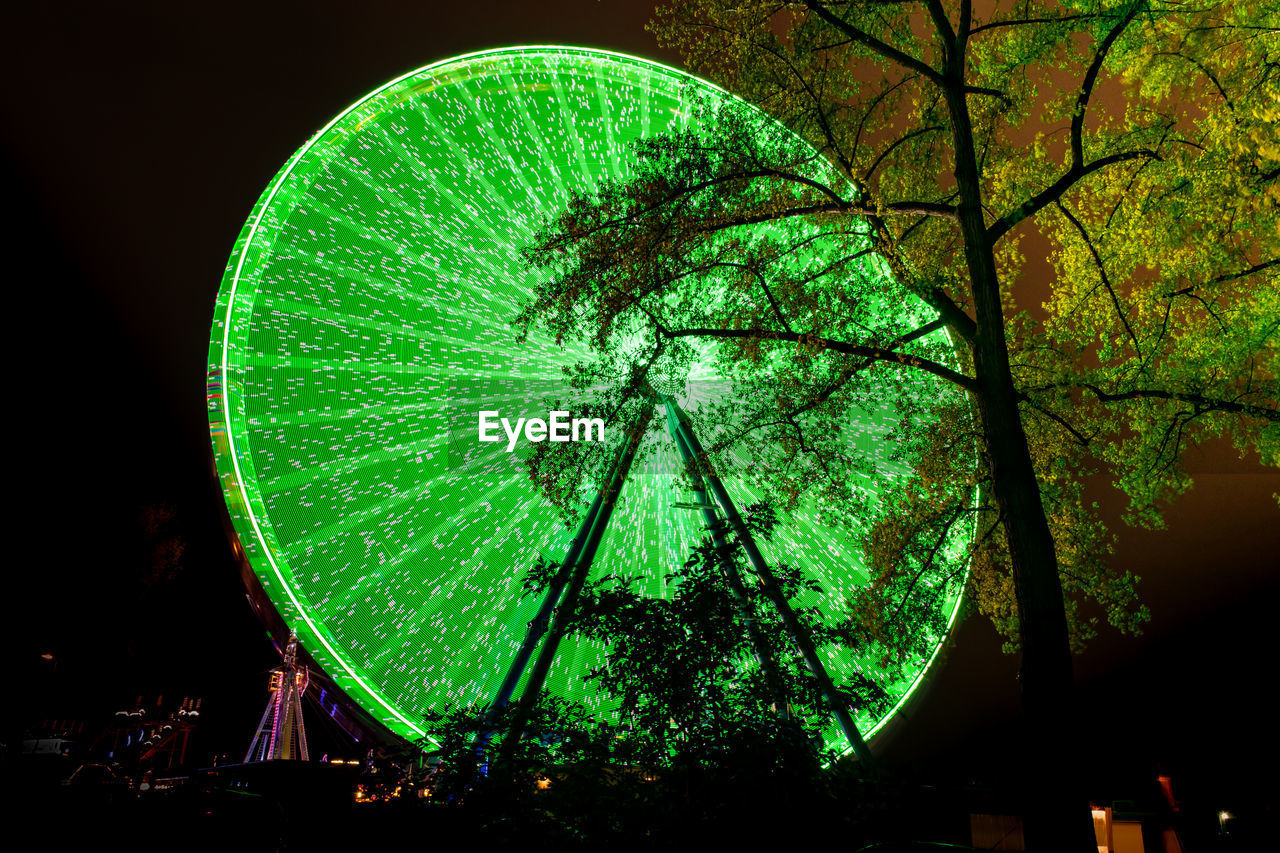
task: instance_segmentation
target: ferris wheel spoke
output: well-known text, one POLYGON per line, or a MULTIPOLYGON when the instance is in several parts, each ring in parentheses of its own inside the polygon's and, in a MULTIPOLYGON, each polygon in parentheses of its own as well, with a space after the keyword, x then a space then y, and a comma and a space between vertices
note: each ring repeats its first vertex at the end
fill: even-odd
MULTIPOLYGON (((524 129, 529 135, 532 150, 547 152, 556 150, 547 140, 542 130, 542 123, 535 120, 529 109, 528 93, 536 91, 536 86, 532 84, 522 87, 512 82, 514 75, 503 74, 500 76, 514 94, 511 103, 519 117, 524 129)), ((548 174, 555 186, 555 192, 552 197, 559 200, 567 200, 571 195, 571 190, 566 183, 559 167, 559 161, 555 158, 537 158, 531 165, 535 174, 548 174)), ((553 129, 554 125, 548 124, 548 130, 553 129)), ((540 200, 544 194, 539 193, 540 200)))

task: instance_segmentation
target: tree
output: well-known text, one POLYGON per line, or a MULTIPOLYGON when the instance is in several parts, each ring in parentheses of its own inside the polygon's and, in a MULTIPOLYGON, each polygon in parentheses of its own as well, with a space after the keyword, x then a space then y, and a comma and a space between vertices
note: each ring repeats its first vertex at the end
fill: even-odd
MULTIPOLYGON (((815 776, 821 759, 835 759, 822 746, 821 730, 833 724, 822 690, 797 651, 782 640, 789 633, 744 559, 741 545, 734 538, 709 536, 693 548, 684 565, 667 575, 671 598, 654 599, 635 590, 637 578, 604 577, 588 585, 569 623, 570 632, 608 647, 604 663, 586 677, 605 695, 614 699, 629 729, 647 737, 650 766, 689 777, 692 786, 700 772, 745 774, 747 765, 754 765, 756 775, 775 776, 789 768, 793 777, 815 776), (770 668, 757 664, 765 656, 773 662, 770 668), (739 586, 730 578, 749 578, 739 586)), ((844 640, 838 627, 825 624, 816 609, 796 606, 800 591, 819 590, 817 583, 785 564, 776 566, 777 584, 810 637, 844 640)), ((837 687, 845 699, 887 710, 887 694, 872 681, 856 678, 837 687)))
MULTIPOLYGON (((1121 630, 1137 631, 1145 617, 1133 578, 1106 565, 1112 538, 1083 494, 1087 476, 1105 473, 1129 496, 1128 521, 1158 527, 1161 506, 1191 485, 1178 460, 1187 446, 1222 434, 1269 464, 1280 464, 1277 376, 1280 161, 1280 12, 1274 3, 1077 2, 974 5, 968 0, 887 0, 833 3, 690 0, 662 9, 654 25, 659 38, 701 71, 791 130, 786 135, 748 106, 701 110, 697 128, 639 145, 637 176, 575 199, 529 250, 529 260, 549 273, 517 323, 587 343, 597 356, 570 372, 577 387, 608 386, 599 405, 615 414, 643 404, 637 378, 701 361, 714 363, 734 391, 714 409, 721 431, 706 446, 718 465, 735 456, 784 513, 804 500, 823 505, 832 524, 874 520, 866 551, 876 577, 852 608, 848 630, 899 654, 894 628, 930 591, 925 575, 953 576, 969 565, 972 596, 1021 653, 1021 689, 1041 782, 1025 819, 1033 850, 1084 849, 1092 843, 1083 794, 1070 779, 1071 652, 1096 630, 1098 611, 1121 630), (884 482, 884 498, 872 503, 856 483, 877 470, 841 433, 853 410, 895 409, 894 452, 912 475, 884 482), (1047 288, 1023 275, 1022 245, 1038 236, 1046 241, 1054 275, 1047 288), (977 536, 964 554, 947 547, 950 529, 977 518, 977 536)), ((595 449, 564 444, 540 448, 532 469, 547 495, 564 505, 595 449)))
MULTIPOLYGON (((823 770, 837 756, 825 747, 821 732, 833 723, 822 692, 797 653, 779 640, 787 631, 755 583, 746 585, 745 603, 729 577, 751 575, 739 542, 725 535, 707 535, 667 577, 671 598, 652 598, 637 591, 634 578, 602 577, 586 585, 567 620, 566 633, 607 646, 606 658, 585 679, 618 708, 619 725, 595 720, 580 706, 542 692, 532 704, 528 726, 516 729, 517 706, 462 708, 426 719, 438 765, 432 779, 433 797, 449 802, 465 802, 489 833, 531 833, 595 848, 623 843, 690 844, 690 834, 760 843, 761 833, 800 832, 807 819, 830 819, 831 786, 840 784, 839 774, 823 770), (780 685, 770 681, 752 659, 762 652, 777 659, 780 685), (754 618, 763 630, 754 634, 745 623, 754 618)), ((873 681, 856 679, 840 687, 854 701, 886 706, 887 696, 873 681)), ((775 567, 782 593, 791 601, 815 583, 784 564, 775 567)), ((527 573, 526 591, 540 598, 556 568, 539 562, 527 573)), ((747 511, 752 535, 768 537, 774 513, 758 504, 747 511)), ((839 633, 810 608, 796 608, 811 634, 839 633)))
POLYGON ((518 843, 538 849, 555 846, 558 850, 578 841, 614 841, 617 821, 624 820, 635 796, 623 769, 635 758, 636 743, 620 735, 618 728, 592 718, 582 706, 544 693, 539 696, 508 766, 496 767, 500 742, 491 739, 492 734, 509 732, 517 710, 514 704, 500 710, 482 706, 456 708, 428 715, 423 721, 428 735, 417 746, 432 754, 436 767, 427 781, 434 802, 466 807, 474 825, 489 844, 518 843))

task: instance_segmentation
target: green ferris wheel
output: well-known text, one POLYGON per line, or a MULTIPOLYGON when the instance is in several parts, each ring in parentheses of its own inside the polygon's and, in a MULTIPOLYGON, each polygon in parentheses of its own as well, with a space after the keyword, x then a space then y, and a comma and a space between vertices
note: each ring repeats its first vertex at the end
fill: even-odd
MULTIPOLYGON (((520 257, 536 230, 575 194, 632 175, 634 141, 696 127, 697 104, 735 102, 726 92, 676 69, 615 53, 564 46, 483 51, 427 66, 387 83, 335 117, 288 161, 257 202, 237 241, 218 295, 209 355, 208 410, 216 463, 239 550, 280 616, 327 675, 365 712, 397 735, 416 739, 427 710, 508 700, 534 680, 605 715, 613 711, 581 678, 602 660, 605 649, 585 640, 547 641, 547 615, 586 577, 640 575, 647 595, 668 596, 667 574, 711 528, 738 528, 737 511, 760 497, 746 478, 703 477, 691 502, 687 462, 698 455, 702 403, 722 385, 714 375, 697 376, 660 398, 650 429, 618 444, 613 464, 569 527, 529 483, 528 472, 502 444, 474 441, 480 410, 519 412, 556 391, 560 368, 586 356, 534 335, 519 344, 510 325, 538 279, 520 257), (541 600, 524 595, 523 574, 539 558, 562 565, 562 577, 541 600)), ((868 582, 855 535, 826 525, 802 506, 768 542, 743 541, 756 570, 784 561, 801 568, 825 590, 796 604, 838 610, 844 592, 868 582)), ((926 655, 889 673, 849 650, 808 644, 809 667, 837 684, 854 671, 879 681, 892 701, 888 710, 848 709, 827 736, 835 746, 873 737, 918 688, 956 616, 963 581, 950 580, 926 655)), ((854 425, 849 435, 890 468, 887 412, 854 425)))

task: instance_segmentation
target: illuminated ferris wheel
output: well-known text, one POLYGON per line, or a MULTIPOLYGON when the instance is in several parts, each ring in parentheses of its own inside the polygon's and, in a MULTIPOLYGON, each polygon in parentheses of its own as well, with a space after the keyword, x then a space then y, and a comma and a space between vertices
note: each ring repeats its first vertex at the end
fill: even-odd
MULTIPOLYGON (((733 96, 680 71, 620 54, 578 48, 537 47, 480 52, 429 65, 389 82, 338 115, 292 157, 260 197, 237 241, 219 292, 209 355, 209 414, 216 464, 240 551, 283 621, 328 676, 371 717, 401 737, 419 737, 422 713, 451 706, 505 702, 534 683, 607 715, 611 709, 582 682, 606 650, 586 640, 548 641, 547 616, 587 577, 642 575, 647 595, 668 596, 666 577, 710 527, 723 523, 740 533, 756 570, 783 560, 801 567, 825 589, 799 605, 838 608, 844 591, 867 582, 857 540, 801 508, 768 543, 752 543, 734 516, 760 497, 744 479, 698 478, 691 501, 686 461, 699 455, 700 388, 716 388, 715 376, 665 389, 649 429, 619 444, 613 466, 569 528, 531 486, 516 454, 474 440, 477 412, 511 410, 555 392, 560 367, 586 356, 534 336, 517 344, 510 324, 537 280, 519 254, 542 223, 562 210, 572 194, 631 175, 634 141, 690 127, 695 102, 726 103, 733 96), (562 579, 541 600, 523 595, 523 572, 538 557, 563 566, 562 579)), ((931 652, 890 675, 847 649, 812 647, 805 654, 811 666, 836 683, 854 671, 879 680, 891 699, 889 711, 850 710, 827 735, 833 745, 870 739, 920 684, 956 614, 962 583, 938 599, 943 630, 930 638, 931 652)), ((859 425, 864 440, 884 434, 888 414, 859 425)))

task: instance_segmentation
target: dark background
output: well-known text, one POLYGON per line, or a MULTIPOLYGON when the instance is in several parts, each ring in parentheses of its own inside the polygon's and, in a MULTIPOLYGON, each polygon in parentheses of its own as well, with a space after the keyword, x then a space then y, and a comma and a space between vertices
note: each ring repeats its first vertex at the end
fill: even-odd
MULTIPOLYGON (((466 51, 515 44, 558 43, 610 48, 678 64, 643 30, 652 4, 632 2, 473 2, 461 3, 322 2, 73 4, 10 12, 4 26, 3 140, 10 263, 6 264, 8 505, 9 647, 21 678, 9 730, 47 716, 93 720, 141 696, 206 696, 203 750, 243 752, 266 697, 265 671, 278 660, 247 603, 221 526, 221 497, 212 481, 204 408, 205 359, 214 299, 234 239, 253 202, 286 158, 332 116, 376 86, 410 69, 466 51), (156 560, 157 547, 178 538, 187 546, 177 564, 156 560), (174 516, 148 533, 158 507, 174 516)), ((1280 517, 1274 497, 1280 476, 1236 455, 1224 443, 1192 452, 1195 489, 1170 509, 1167 532, 1123 529, 1116 564, 1140 573, 1153 619, 1143 637, 1128 639, 1107 628, 1076 663, 1083 696, 1078 718, 1101 797, 1149 784, 1160 767, 1189 789, 1209 786, 1224 805, 1246 785, 1268 784, 1277 749, 1272 706, 1280 517)), ((885 748, 886 757, 964 772, 999 766, 1016 748, 1016 658, 1005 656, 990 625, 976 616, 963 622, 927 697, 885 748)), ((1113 491, 1097 488, 1112 519, 1120 506, 1113 491)))

